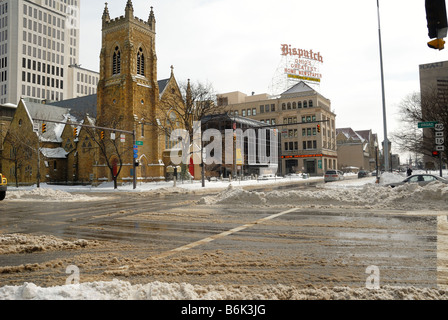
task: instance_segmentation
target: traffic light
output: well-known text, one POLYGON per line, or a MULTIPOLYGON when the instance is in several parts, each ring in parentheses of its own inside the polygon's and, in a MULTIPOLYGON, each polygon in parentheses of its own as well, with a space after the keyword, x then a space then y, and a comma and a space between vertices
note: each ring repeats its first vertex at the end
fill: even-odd
POLYGON ((442 50, 444 42, 443 39, 447 36, 448 24, 447 17, 445 0, 425 0, 426 17, 427 19, 428 35, 430 39, 436 39, 441 41, 432 41, 428 43, 428 46, 435 49, 442 50))
POLYGON ((78 129, 76 128, 74 128, 73 133, 74 137, 77 137, 78 133, 78 129))
POLYGON ((320 133, 321 131, 321 126, 319 125, 317 125, 317 132, 320 133))
POLYGON ((432 156, 435 157, 439 157, 440 153, 439 151, 432 151, 432 156))
POLYGON ((432 39, 429 43, 428 41, 428 46, 433 49, 437 49, 440 50, 444 49, 444 47, 445 41, 442 39, 437 39, 433 40, 432 39))
POLYGON ((105 134, 103 130, 102 132, 101 130, 100 135, 101 140, 104 140, 105 134))
POLYGON ((42 125, 42 134, 45 133, 46 133, 46 125, 44 122, 42 125))

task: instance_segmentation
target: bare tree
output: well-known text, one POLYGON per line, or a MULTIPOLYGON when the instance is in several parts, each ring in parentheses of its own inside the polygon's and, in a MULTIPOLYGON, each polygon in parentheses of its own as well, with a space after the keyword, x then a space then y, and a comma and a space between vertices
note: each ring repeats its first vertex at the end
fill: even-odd
MULTIPOLYGON (((445 129, 445 151, 448 147, 448 117, 447 96, 442 91, 434 89, 435 90, 428 90, 423 96, 417 92, 410 94, 404 98, 399 107, 401 123, 400 129, 392 134, 392 139, 402 151, 429 156, 431 156, 435 145, 433 129, 422 129, 418 127, 418 123, 423 122, 430 122, 435 121, 444 125, 445 129)), ((446 159, 446 150, 445 157, 446 159)))
MULTIPOLYGON (((190 150, 190 154, 182 156, 195 156, 200 157, 200 155, 193 155, 193 149, 189 146, 193 142, 197 127, 194 126, 195 122, 201 122, 205 116, 222 112, 224 109, 216 105, 216 94, 211 83, 204 83, 198 82, 192 84, 189 79, 188 81, 180 84, 179 87, 180 94, 177 94, 175 90, 168 94, 164 95, 159 105, 159 111, 155 118, 152 118, 148 115, 143 115, 146 124, 156 127, 161 136, 170 137, 173 131, 179 129, 185 130, 189 135, 174 143, 182 145, 182 150, 190 150)), ((184 163, 182 166, 182 176, 186 175, 189 165, 184 163)))
MULTIPOLYGON (((4 142, 9 146, 10 150, 9 154, 3 154, 2 158, 12 163, 14 167, 14 176, 16 187, 18 187, 19 180, 19 172, 24 169, 29 171, 31 177, 32 171, 32 167, 30 164, 33 158, 33 155, 37 154, 37 147, 36 143, 37 139, 32 139, 28 136, 23 134, 24 130, 14 129, 10 129, 7 134, 4 142)), ((39 167, 38 169, 38 176, 39 174, 39 167)))
MULTIPOLYGON (((106 165, 111 175, 114 185, 114 189, 118 189, 118 178, 122 170, 124 161, 123 160, 126 154, 130 154, 131 150, 128 144, 123 144, 119 142, 119 136, 118 139, 113 131, 105 131, 101 129, 92 128, 87 126, 82 128, 84 129, 87 135, 98 147, 100 156, 106 165), (116 137, 112 138, 111 132, 116 137)), ((113 119, 108 122, 102 123, 102 127, 113 128, 120 128, 120 120, 113 119)))

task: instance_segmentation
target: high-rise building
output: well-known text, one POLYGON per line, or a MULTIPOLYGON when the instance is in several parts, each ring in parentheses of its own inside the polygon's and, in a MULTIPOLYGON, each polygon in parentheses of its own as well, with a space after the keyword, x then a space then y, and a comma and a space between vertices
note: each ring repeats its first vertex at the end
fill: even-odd
POLYGON ((80 0, 0 0, 0 103, 10 103, 17 104, 20 98, 26 98, 32 101, 58 101, 82 95, 70 95, 68 90, 73 91, 73 82, 77 74, 69 71, 69 66, 79 64, 79 48, 80 36, 79 24, 80 0))

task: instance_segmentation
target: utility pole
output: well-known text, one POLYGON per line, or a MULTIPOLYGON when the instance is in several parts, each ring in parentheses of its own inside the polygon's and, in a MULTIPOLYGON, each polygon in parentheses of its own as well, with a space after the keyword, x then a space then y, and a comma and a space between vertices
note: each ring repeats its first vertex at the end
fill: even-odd
POLYGON ((37 188, 40 188, 40 180, 41 176, 40 171, 40 162, 41 164, 40 157, 40 142, 41 136, 38 132, 37 150, 37 188))
POLYGON ((380 64, 381 72, 382 94, 383 117, 384 135, 384 160, 385 172, 389 171, 389 142, 387 136, 387 128, 386 113, 385 90, 384 79, 383 62, 382 51, 381 30, 380 17, 379 0, 377 0, 378 25, 379 37, 380 64))

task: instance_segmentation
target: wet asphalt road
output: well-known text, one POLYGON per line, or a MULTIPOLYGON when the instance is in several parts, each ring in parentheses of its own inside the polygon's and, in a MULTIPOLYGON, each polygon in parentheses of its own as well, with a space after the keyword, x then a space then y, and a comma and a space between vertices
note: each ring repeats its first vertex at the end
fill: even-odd
MULTIPOLYGON (((109 244, 99 251, 91 250, 91 254, 125 257, 139 261, 149 258, 157 259, 157 265, 152 269, 145 269, 145 276, 136 272, 135 281, 159 280, 198 283, 259 284, 284 283, 302 286, 330 286, 339 285, 364 286, 367 277, 366 270, 369 266, 377 266, 381 273, 382 284, 428 287, 438 287, 437 263, 437 218, 429 216, 408 216, 400 212, 384 212, 354 209, 324 209, 280 207, 233 207, 198 205, 198 200, 203 196, 198 194, 143 195, 134 193, 121 193, 117 195, 103 194, 104 200, 80 203, 72 202, 59 203, 4 201, 0 208, 0 229, 3 234, 12 233, 51 235, 65 239, 78 239, 95 240, 109 244), (193 273, 178 273, 175 265, 176 261, 183 270, 204 270, 200 276, 193 273), (217 256, 207 265, 199 264, 202 256, 217 256), (171 267, 173 272, 161 275, 158 270, 171 267), (181 260, 174 260, 181 255, 181 260)), ((106 265, 93 268, 81 258, 85 251, 51 251, 38 253, 0 255, 0 267, 39 263, 62 259, 67 264, 73 258, 73 263, 86 264, 85 270, 98 274, 121 265, 106 265)), ((46 282, 42 275, 37 273, 9 274, 0 272, 0 285, 36 280, 46 282)))

